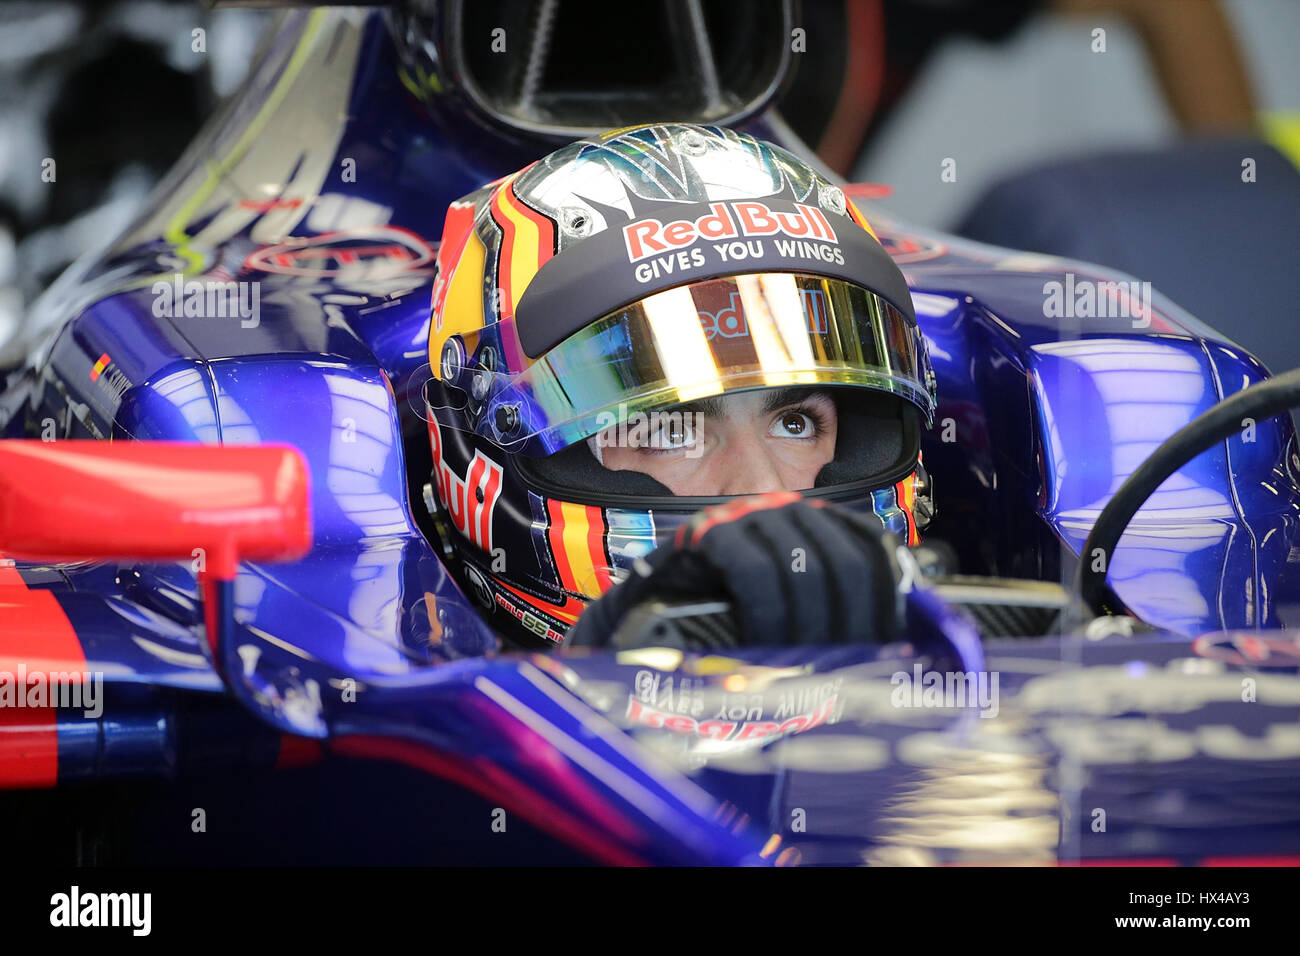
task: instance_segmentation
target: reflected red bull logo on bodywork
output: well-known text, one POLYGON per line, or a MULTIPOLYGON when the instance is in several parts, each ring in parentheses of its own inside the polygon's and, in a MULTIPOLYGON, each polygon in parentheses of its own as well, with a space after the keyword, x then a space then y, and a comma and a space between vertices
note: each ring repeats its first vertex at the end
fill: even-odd
POLYGON ((888 234, 881 231, 877 236, 880 243, 891 256, 896 264, 913 264, 939 258, 948 252, 947 246, 936 240, 918 236, 908 237, 888 234))
POLYGON ((433 261, 435 253, 432 247, 416 234, 396 226, 386 225, 355 228, 290 240, 254 251, 245 260, 245 268, 291 276, 326 277, 357 273, 373 276, 388 275, 419 268, 433 261))
POLYGON ((768 739, 809 730, 828 722, 834 714, 838 696, 829 697, 813 710, 792 716, 781 721, 771 720, 734 720, 717 717, 713 719, 700 720, 694 717, 660 709, 630 694, 625 717, 633 725, 661 729, 710 739, 736 742, 768 739))
POLYGON ((1219 631, 1202 635, 1195 640, 1191 648, 1197 656, 1230 664, 1238 667, 1289 668, 1300 665, 1300 637, 1278 634, 1271 634, 1248 631, 1219 631))
POLYGON ((712 202, 708 212, 695 219, 686 218, 665 222, 652 218, 642 219, 622 227, 629 262, 635 263, 648 257, 687 248, 700 239, 712 240, 753 238, 783 235, 793 238, 838 242, 838 237, 826 216, 816 207, 795 203, 793 212, 776 211, 762 201, 712 202))

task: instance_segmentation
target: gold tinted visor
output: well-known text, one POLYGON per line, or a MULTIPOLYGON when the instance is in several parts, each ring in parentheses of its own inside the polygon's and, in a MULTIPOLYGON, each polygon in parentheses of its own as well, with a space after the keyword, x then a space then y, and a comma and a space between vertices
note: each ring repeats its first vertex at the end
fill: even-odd
MULTIPOLYGON (((659 292, 606 315, 554 346, 517 376, 496 376, 487 391, 483 426, 500 445, 542 455, 569 445, 631 415, 744 389, 823 384, 860 386, 897 395, 917 405, 928 423, 934 411, 933 377, 918 329, 903 313, 871 291, 843 280, 795 273, 765 273, 713 279, 659 292)), ((513 328, 502 328, 503 339, 517 338, 513 328)))

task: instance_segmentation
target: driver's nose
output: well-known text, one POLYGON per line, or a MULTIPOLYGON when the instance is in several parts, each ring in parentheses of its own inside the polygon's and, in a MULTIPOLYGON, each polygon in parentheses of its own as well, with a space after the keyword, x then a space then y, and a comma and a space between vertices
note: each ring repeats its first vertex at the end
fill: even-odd
POLYGON ((750 495, 785 490, 785 486, 775 462, 767 453, 761 440, 757 437, 748 436, 729 442, 721 463, 723 474, 720 493, 724 495, 750 495))

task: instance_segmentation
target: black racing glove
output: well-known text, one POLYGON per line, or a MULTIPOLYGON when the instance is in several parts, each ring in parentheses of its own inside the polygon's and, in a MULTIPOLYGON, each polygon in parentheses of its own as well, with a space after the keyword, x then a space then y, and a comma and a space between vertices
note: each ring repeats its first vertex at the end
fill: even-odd
POLYGON ((874 515, 862 515, 787 491, 738 499, 703 511, 680 528, 673 543, 662 545, 636 564, 633 574, 583 611, 564 646, 633 646, 668 643, 694 650, 756 645, 826 644, 891 641, 898 631, 898 570, 892 554, 897 543, 874 515), (649 614, 663 621, 665 606, 700 605, 722 600, 730 609, 672 618, 673 627, 682 637, 664 641, 668 628, 658 626, 643 634, 638 621, 649 614))

